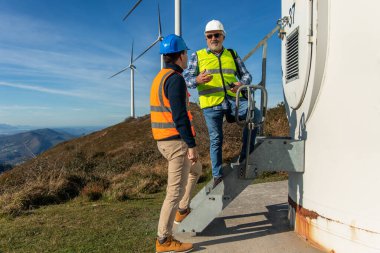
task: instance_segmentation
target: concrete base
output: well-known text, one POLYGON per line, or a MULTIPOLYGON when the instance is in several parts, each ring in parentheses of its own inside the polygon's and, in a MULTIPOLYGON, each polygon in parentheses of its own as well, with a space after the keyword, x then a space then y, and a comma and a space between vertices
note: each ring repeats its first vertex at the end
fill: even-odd
POLYGON ((222 252, 245 253, 249 252, 262 253, 318 253, 322 252, 314 248, 292 231, 289 226, 288 217, 288 196, 287 181, 267 183, 252 185, 248 186, 245 190, 222 211, 221 215, 217 218, 201 233, 196 234, 192 233, 178 233, 174 236, 181 241, 194 243, 194 250, 191 252, 222 252))

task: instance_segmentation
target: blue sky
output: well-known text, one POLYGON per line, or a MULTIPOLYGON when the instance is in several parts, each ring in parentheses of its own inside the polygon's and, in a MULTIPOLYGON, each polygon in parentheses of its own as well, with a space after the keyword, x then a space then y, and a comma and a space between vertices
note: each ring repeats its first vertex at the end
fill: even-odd
MULTIPOLYGON (((0 0, 0 123, 46 127, 61 126, 109 126, 120 122, 130 116, 130 70, 111 79, 107 78, 127 66, 129 63, 132 39, 135 43, 134 53, 136 57, 157 38, 158 29, 157 18, 157 1, 143 0, 124 23, 121 19, 138 0, 0 0)), ((280 0, 261 1, 247 0, 232 1, 228 0, 182 0, 182 35, 191 51, 205 47, 206 43, 203 35, 204 27, 209 20, 218 19, 222 21, 227 32, 225 47, 235 49, 242 58, 269 32, 274 28, 281 11, 280 0)), ((149 113, 149 94, 151 82, 160 68, 160 59, 157 45, 134 63, 138 69, 135 73, 135 100, 137 117, 149 113)), ((275 35, 268 43, 267 88, 270 97, 268 103, 270 108, 283 100, 280 59, 280 41, 275 35)), ((161 12, 163 35, 174 33, 174 0, 159 0, 161 12)), ((247 60, 245 64, 253 76, 254 84, 261 79, 261 52, 247 60)), ((192 102, 197 99, 196 91, 192 90, 192 102)))

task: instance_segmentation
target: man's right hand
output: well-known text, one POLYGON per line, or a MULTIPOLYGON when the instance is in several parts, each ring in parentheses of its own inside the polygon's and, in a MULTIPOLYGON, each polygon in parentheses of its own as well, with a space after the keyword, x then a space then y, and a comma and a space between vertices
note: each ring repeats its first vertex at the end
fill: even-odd
POLYGON ((198 159, 199 156, 197 151, 195 147, 193 148, 188 148, 188 155, 187 153, 188 158, 192 163, 192 165, 196 163, 198 159))
POLYGON ((204 71, 199 74, 196 78, 196 82, 199 84, 206 83, 212 80, 213 76, 210 74, 208 74, 206 68, 204 71))

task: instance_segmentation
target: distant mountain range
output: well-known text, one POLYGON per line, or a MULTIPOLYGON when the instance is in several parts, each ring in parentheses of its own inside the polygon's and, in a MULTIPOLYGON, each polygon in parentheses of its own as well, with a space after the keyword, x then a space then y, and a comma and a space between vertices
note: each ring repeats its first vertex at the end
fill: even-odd
POLYGON ((4 135, 0 136, 0 172, 4 171, 9 169, 9 165, 16 165, 21 163, 34 157, 61 142, 69 140, 78 137, 78 135, 76 135, 64 132, 46 128, 47 129, 39 129, 12 135, 4 135))
POLYGON ((0 124, 0 135, 6 135, 17 134, 17 133, 29 131, 34 129, 36 129, 30 126, 14 126, 6 124, 0 124))
POLYGON ((12 166, 8 164, 0 164, 0 173, 4 172, 8 170, 12 169, 12 166))
MULTIPOLYGON (((63 127, 49 128, 51 129, 59 132, 63 132, 77 136, 80 136, 85 135, 90 133, 104 128, 104 126, 83 126, 79 127, 63 127)), ((41 129, 41 128, 30 126, 25 125, 21 126, 16 126, 5 124, 1 124, 0 122, 0 136, 3 135, 11 135, 30 131, 34 130, 41 129)))

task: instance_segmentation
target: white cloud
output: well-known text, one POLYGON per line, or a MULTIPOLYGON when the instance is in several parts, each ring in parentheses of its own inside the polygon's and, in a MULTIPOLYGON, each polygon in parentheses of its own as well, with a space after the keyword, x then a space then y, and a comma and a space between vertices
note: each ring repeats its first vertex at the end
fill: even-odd
POLYGON ((62 37, 53 26, 41 20, 36 19, 35 17, 31 17, 18 15, 13 15, 4 13, 0 13, 0 32, 2 35, 0 38, 0 42, 5 43, 15 44, 42 45, 54 43, 59 43, 62 39, 62 37))
POLYGON ((46 93, 62 95, 68 96, 79 97, 88 97, 84 94, 83 94, 73 91, 68 91, 53 89, 37 86, 21 84, 17 84, 4 82, 0 82, 0 86, 4 86, 21 89, 30 90, 46 93))
POLYGON ((0 105, 0 111, 18 110, 50 110, 51 108, 43 106, 34 106, 16 105, 0 105))

